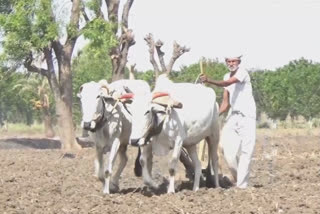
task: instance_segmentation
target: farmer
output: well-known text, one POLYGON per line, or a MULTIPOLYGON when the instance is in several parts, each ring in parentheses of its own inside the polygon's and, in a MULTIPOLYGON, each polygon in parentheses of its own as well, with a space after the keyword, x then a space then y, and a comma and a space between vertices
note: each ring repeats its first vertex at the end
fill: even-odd
POLYGON ((223 98, 219 111, 219 116, 230 108, 226 121, 222 131, 221 139, 221 143, 225 158, 227 162, 233 177, 233 183, 240 188, 245 188, 248 186, 250 166, 251 161, 255 145, 256 137, 256 107, 252 92, 252 87, 250 77, 247 71, 240 67, 241 60, 241 56, 233 56, 224 59, 230 72, 225 75, 223 81, 209 79, 205 74, 200 77, 201 82, 215 85, 220 87, 224 87, 223 98))

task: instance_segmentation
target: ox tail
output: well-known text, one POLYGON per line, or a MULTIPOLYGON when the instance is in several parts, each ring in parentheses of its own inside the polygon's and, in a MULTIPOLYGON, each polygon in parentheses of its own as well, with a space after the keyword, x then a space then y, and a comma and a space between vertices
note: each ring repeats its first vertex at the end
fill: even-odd
POLYGON ((135 176, 140 177, 142 176, 142 167, 140 163, 141 150, 139 146, 138 148, 138 153, 135 161, 135 165, 134 170, 135 176))

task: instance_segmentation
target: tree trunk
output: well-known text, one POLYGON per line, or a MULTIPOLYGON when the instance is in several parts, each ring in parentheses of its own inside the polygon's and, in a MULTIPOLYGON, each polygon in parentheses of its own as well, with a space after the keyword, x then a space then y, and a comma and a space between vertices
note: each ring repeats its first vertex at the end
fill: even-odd
POLYGON ((53 129, 52 123, 51 116, 48 109, 45 106, 43 109, 44 128, 45 134, 46 137, 51 138, 55 136, 55 133, 53 129))
MULTIPOLYGON (((74 126, 72 116, 72 77, 70 60, 68 60, 72 52, 72 48, 66 48, 67 51, 63 50, 62 47, 57 44, 56 49, 56 55, 58 60, 59 78, 59 82, 54 72, 50 72, 48 76, 49 83, 54 95, 56 103, 57 124, 58 130, 58 134, 60 138, 61 144, 61 148, 67 152, 71 152, 72 150, 76 150, 81 149, 81 146, 77 143, 76 138, 74 126)), ((47 64, 50 71, 54 71, 54 66, 51 51, 47 52, 46 53, 47 64)))
MULTIPOLYGON (((81 149, 81 146, 77 143, 75 133, 72 117, 72 80, 71 63, 73 50, 76 42, 80 34, 79 26, 80 14, 81 8, 80 10, 81 0, 72 0, 72 5, 70 18, 70 22, 66 30, 67 34, 66 40, 64 45, 62 45, 59 39, 52 40, 49 46, 43 48, 43 53, 44 53, 47 65, 47 70, 41 67, 37 67, 32 64, 34 58, 31 50, 29 55, 26 59, 24 65, 29 71, 38 73, 47 77, 56 102, 56 107, 58 132, 62 145, 62 149, 70 153, 72 150, 81 149), (52 51, 54 51, 56 62, 58 66, 58 72, 56 72, 55 64, 53 61, 54 57, 52 51)), ((53 11, 51 11, 52 20, 55 20, 53 11)))
POLYGON ((63 100, 59 99, 57 100, 56 101, 56 107, 57 115, 58 119, 57 120, 58 130, 60 138, 61 143, 61 147, 64 151, 69 152, 69 151, 81 149, 81 146, 76 142, 76 138, 75 133, 72 117, 71 107, 66 104, 63 100))
POLYGON ((59 66, 59 73, 60 85, 64 87, 60 87, 60 96, 57 100, 56 106, 57 108, 58 124, 59 134, 62 145, 62 149, 68 152, 68 151, 81 149, 81 146, 77 143, 76 138, 72 115, 72 80, 71 65, 70 60, 68 60, 71 55, 72 51, 72 47, 66 45, 62 54, 61 66, 59 66))
POLYGON ((119 44, 110 51, 110 55, 112 63, 112 81, 123 79, 124 77, 128 54, 130 47, 135 44, 134 35, 132 30, 128 29, 128 25, 129 13, 134 0, 127 0, 123 7, 121 19, 119 19, 119 10, 120 0, 105 0, 108 10, 108 18, 110 22, 114 23, 114 27, 113 32, 117 34, 119 26, 121 26, 120 37, 118 38, 119 44))

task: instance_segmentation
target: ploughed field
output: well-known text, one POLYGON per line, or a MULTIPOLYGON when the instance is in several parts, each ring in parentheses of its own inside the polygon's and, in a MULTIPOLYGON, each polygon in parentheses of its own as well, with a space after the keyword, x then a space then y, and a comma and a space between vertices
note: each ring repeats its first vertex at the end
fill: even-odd
MULTIPOLYGON (((252 165, 251 182, 249 189, 242 190, 235 188, 206 188, 203 183, 199 191, 193 193, 192 184, 185 176, 184 170, 180 162, 176 179, 176 194, 166 194, 168 171, 168 156, 154 158, 153 176, 160 185, 160 189, 155 192, 150 190, 143 185, 142 179, 134 176, 133 169, 137 149, 129 146, 128 153, 129 159, 128 164, 123 173, 120 183, 120 192, 110 195, 102 195, 102 184, 93 175, 94 169, 93 165, 95 150, 89 145, 76 155, 62 155, 59 141, 51 139, 23 137, 15 138, 6 138, 2 135, 0 142, 0 213, 277 213, 320 213, 320 129, 311 130, 258 130, 256 149, 252 165)), ((223 175, 229 175, 223 160, 222 169, 223 175)))

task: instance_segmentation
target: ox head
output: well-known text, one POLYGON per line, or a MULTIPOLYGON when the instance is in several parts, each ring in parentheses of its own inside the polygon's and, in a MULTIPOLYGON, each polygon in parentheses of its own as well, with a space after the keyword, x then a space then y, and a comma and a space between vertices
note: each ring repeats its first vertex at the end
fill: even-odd
POLYGON ((151 138, 161 133, 163 124, 168 114, 168 108, 172 107, 181 108, 182 104, 172 100, 168 93, 151 93, 144 96, 135 95, 134 99, 132 103, 132 130, 130 140, 131 145, 138 146, 142 146, 148 144, 151 138))
POLYGON ((87 130, 91 131, 95 131, 101 124, 104 118, 106 109, 106 103, 114 101, 114 98, 110 95, 111 93, 109 90, 107 81, 103 80, 98 83, 94 81, 83 84, 80 88, 78 95, 81 101, 82 114, 82 118, 81 127, 87 130))

